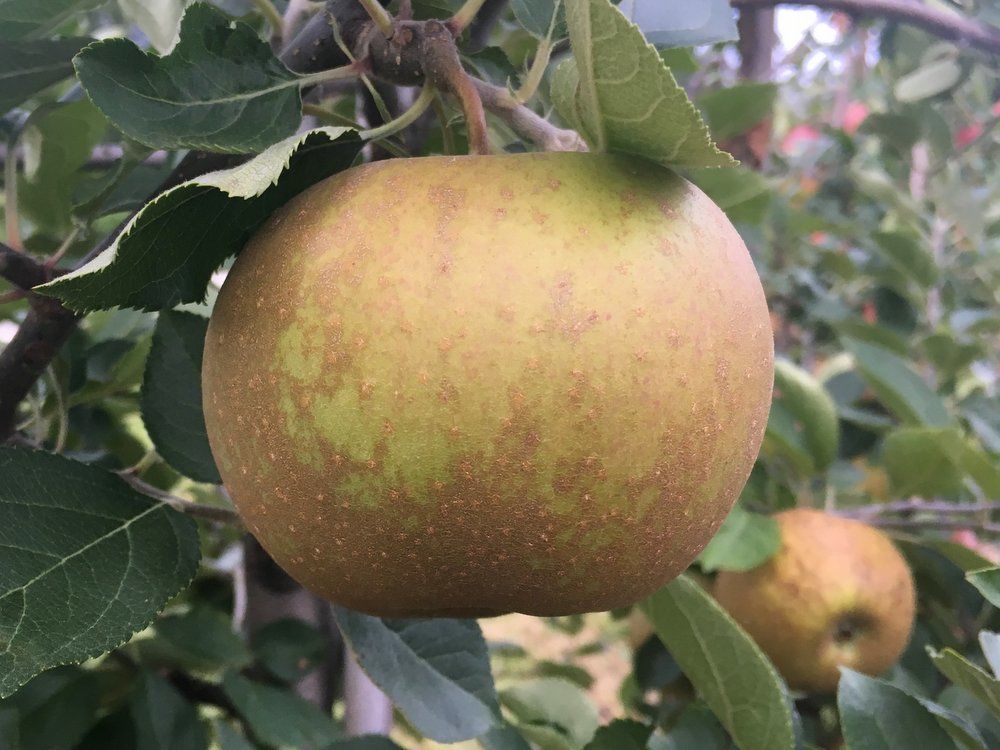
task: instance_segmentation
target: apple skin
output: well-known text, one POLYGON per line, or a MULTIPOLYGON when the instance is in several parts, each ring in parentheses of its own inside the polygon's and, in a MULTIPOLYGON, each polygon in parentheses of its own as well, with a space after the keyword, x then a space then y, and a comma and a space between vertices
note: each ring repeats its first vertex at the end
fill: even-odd
POLYGON ((840 665, 870 675, 880 675, 896 663, 908 644, 915 617, 915 589, 909 567, 888 536, 861 522, 809 509, 795 509, 777 514, 783 545, 777 554, 765 564, 748 572, 725 572, 718 574, 713 591, 717 599, 761 647, 792 689, 813 693, 832 693, 838 688, 840 665))
POLYGON ((749 253, 723 212, 695 187, 662 167, 619 156, 571 153, 393 159, 352 168, 315 185, 278 211, 242 251, 220 293, 207 334, 203 371, 204 410, 211 446, 227 488, 251 532, 289 574, 320 596, 356 610, 383 616, 485 616, 512 611, 546 616, 603 610, 638 601, 684 570, 714 534, 748 477, 765 429, 773 379, 773 343, 765 299, 749 253))

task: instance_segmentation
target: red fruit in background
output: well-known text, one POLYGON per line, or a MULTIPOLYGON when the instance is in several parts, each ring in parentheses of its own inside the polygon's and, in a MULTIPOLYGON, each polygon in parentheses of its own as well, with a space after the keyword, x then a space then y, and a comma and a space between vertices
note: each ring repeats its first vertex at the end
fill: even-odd
POLYGON ((853 135, 868 116, 869 112, 869 108, 865 103, 858 101, 853 101, 848 104, 844 113, 842 124, 842 128, 848 135, 853 135))
POLYGON ((974 141, 982 135, 984 127, 982 123, 977 122, 965 126, 957 131, 954 140, 956 148, 959 148, 966 146, 974 141))
POLYGON ((820 131, 811 125, 805 124, 799 124, 792 127, 785 136, 781 143, 781 152, 787 155, 803 150, 805 146, 817 140, 820 136, 820 131))

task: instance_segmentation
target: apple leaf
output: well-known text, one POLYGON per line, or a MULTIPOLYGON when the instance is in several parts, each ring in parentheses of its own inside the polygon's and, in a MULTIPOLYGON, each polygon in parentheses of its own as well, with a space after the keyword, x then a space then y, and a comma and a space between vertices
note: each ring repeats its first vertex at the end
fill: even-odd
POLYGON ((520 682, 501 692, 501 701, 512 717, 511 721, 521 733, 536 745, 551 750, 582 750, 594 736, 600 722, 597 711, 582 688, 568 681, 556 678, 541 678, 520 682))
POLYGON ((932 661, 939 670, 954 683, 971 693, 982 702, 996 715, 1000 715, 1000 680, 970 662, 951 648, 945 648, 940 652, 928 647, 928 652, 932 661))
POLYGON ((841 724, 846 741, 853 750, 911 750, 918 747, 922 750, 956 750, 950 735, 920 701, 892 685, 845 668, 842 672, 838 690, 838 705, 841 715, 841 724))
POLYGON ((781 540, 778 523, 771 517, 748 511, 737 505, 731 511, 716 534, 709 542, 698 558, 698 563, 707 573, 719 570, 744 571, 759 567, 780 550, 781 540))
POLYGON ((1000 567, 992 567, 967 573, 966 577, 994 607, 1000 608, 1000 567))
POLYGON ((59 298, 68 306, 81 312, 118 306, 152 310, 168 309, 185 302, 202 301, 212 272, 227 258, 239 252, 247 240, 275 209, 313 184, 349 166, 362 145, 355 131, 343 128, 321 128, 287 138, 240 166, 207 174, 163 192, 134 216, 112 245, 88 264, 36 290, 59 298))
POLYGON ((86 38, 65 38, 61 39, 37 39, 21 41, 8 41, 0 46, 0 114, 4 113, 35 94, 73 74, 72 57, 93 40, 86 38))
POLYGON ((177 689, 162 677, 150 671, 144 671, 132 695, 129 708, 136 732, 136 746, 153 750, 204 750, 208 744, 207 732, 198 717, 197 709, 180 694, 177 689))
POLYGON ((104 4, 108 0, 0 0, 0 39, 16 39, 31 35, 37 37, 43 36, 48 30, 56 28, 76 15, 104 4))
POLYGON ((656 633, 741 750, 793 750, 796 746, 796 720, 787 689, 771 663, 754 642, 709 594, 687 576, 682 575, 643 602, 641 607, 652 623, 656 633))
POLYGON ((0 448, 0 621, 0 697, 6 696, 34 675, 49 667, 89 659, 123 643, 135 632, 147 626, 158 610, 193 578, 200 557, 196 523, 166 505, 138 493, 112 473, 55 455, 13 448, 0 448))
POLYGON ((824 386, 806 371, 789 361, 780 358, 775 361, 775 393, 765 435, 765 447, 786 457, 804 474, 825 470, 836 458, 840 436, 836 405, 824 386))
POLYGON ((872 237, 878 250, 896 269, 912 278, 925 288, 931 285, 938 279, 939 271, 933 255, 921 242, 917 236, 900 231, 881 231, 873 233, 872 237))
POLYGON ((255 152, 295 133, 301 121, 300 76, 288 70, 250 26, 232 20, 206 3, 197 3, 188 8, 181 23, 179 44, 164 58, 145 52, 126 38, 111 38, 88 46, 74 59, 79 80, 96 106, 126 135, 152 148, 184 148, 227 153, 255 152))
POLYGON ((552 96, 559 114, 583 136, 593 151, 629 153, 665 165, 700 167, 732 166, 736 162, 712 143, 707 127, 696 109, 653 47, 646 42, 638 28, 607 0, 580 0, 567 4, 567 20, 574 55, 558 66, 553 77, 552 96))
POLYGON ((143 421, 158 453, 179 472, 197 481, 218 484, 221 480, 210 449, 202 410, 201 371, 204 343, 209 320, 199 315, 180 311, 164 311, 159 314, 146 367, 142 388, 141 407, 143 421))
POLYGON ((338 739, 339 733, 330 716, 318 707, 286 689, 253 681, 235 672, 228 672, 223 679, 222 688, 257 739, 266 746, 281 747, 326 747, 338 739))
POLYGON ((334 615, 342 633, 362 669, 389 698, 421 734, 438 742, 449 743, 471 739, 487 733, 499 722, 499 709, 485 641, 476 620, 442 619, 381 619, 334 605, 334 615))
POLYGON ((952 420, 943 401, 909 366, 904 359, 884 347, 855 338, 845 336, 842 340, 845 347, 854 357, 858 370, 885 406, 903 421, 909 424, 942 427, 950 426, 952 420))
POLYGON ((778 92, 777 85, 770 83, 748 82, 729 87, 713 89, 700 96, 697 100, 697 105, 702 112, 714 138, 721 140, 732 138, 741 134, 771 115, 778 92))
POLYGON ((653 728, 634 720, 624 719, 617 719, 608 725, 599 728, 591 741, 587 743, 584 750, 645 750, 653 728))

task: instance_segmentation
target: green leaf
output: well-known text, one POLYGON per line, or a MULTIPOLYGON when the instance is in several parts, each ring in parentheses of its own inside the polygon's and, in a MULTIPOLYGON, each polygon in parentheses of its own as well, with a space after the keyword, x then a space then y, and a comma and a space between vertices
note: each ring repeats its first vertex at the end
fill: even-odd
POLYGON ((163 504, 138 493, 113 474, 56 455, 13 448, 0 448, 0 617, 0 697, 6 696, 34 675, 47 668, 96 656, 123 643, 136 631, 147 626, 158 610, 193 578, 200 557, 196 523, 163 504))
POLYGON ((967 573, 965 578, 995 607, 1000 608, 1000 567, 993 567, 967 573))
POLYGON ((29 34, 40 36, 46 31, 57 27, 75 15, 102 5, 107 0, 0 0, 0 39, 16 39, 29 34))
POLYGON ((24 213, 36 223, 55 233, 63 233, 70 229, 74 187, 83 178, 79 170, 89 161, 93 147, 99 143, 107 128, 105 120, 90 102, 84 100, 65 104, 48 105, 35 111, 29 119, 21 137, 25 155, 25 175, 19 186, 19 198, 24 213))
POLYGON ((501 701, 511 714, 514 726, 535 745, 541 750, 581 750, 595 734, 599 724, 597 711, 581 688, 567 681, 555 678, 542 678, 518 683, 501 692, 501 701))
POLYGON ((961 64, 950 58, 943 58, 931 62, 898 79, 894 87, 894 96, 901 102, 914 102, 944 93, 955 86, 962 78, 963 72, 961 64))
POLYGON ((617 719, 610 724, 599 728, 591 741, 585 746, 585 750, 645 750, 648 741, 652 731, 652 727, 630 719, 617 719))
MULTIPOLYGON (((86 38, 65 38, 61 39, 38 39, 22 41, 7 41, 0 45, 0 114, 4 113, 44 89, 73 75, 72 57, 93 40, 86 38)), ((4 6, 0 4, 0 14, 4 6)))
POLYGON ((547 38, 554 14, 558 11, 558 16, 553 38, 558 39, 566 37, 565 10, 566 3, 560 0, 557 8, 557 0, 511 0, 511 9, 518 22, 532 35, 541 39, 547 38))
POLYGON ((796 743, 793 712, 787 689, 772 665, 753 641, 698 583, 682 575, 642 603, 642 608, 652 623, 657 634, 741 750, 794 750, 796 743))
POLYGON ((350 165, 361 145, 355 133, 343 128, 322 128, 287 139, 240 166, 208 174, 162 193, 137 214, 109 249, 79 269, 37 289, 63 300, 68 306, 80 310, 108 309, 115 306, 148 309, 169 309, 180 303, 202 301, 211 275, 226 258, 236 253, 274 210, 310 186, 350 165))
POLYGON ((141 406, 143 421, 158 453, 179 472, 197 481, 218 484, 221 480, 210 449, 202 410, 201 369, 205 336, 209 320, 196 314, 178 311, 164 311, 159 314, 144 375, 141 406))
POLYGON ((913 235, 899 231, 889 232, 879 231, 872 235, 876 245, 883 255, 895 268, 914 279, 925 288, 934 284, 938 277, 938 269, 932 253, 913 235))
POLYGON ((736 40, 738 35, 733 11, 727 0, 672 0, 668 4, 658 0, 621 0, 618 6, 625 16, 638 25, 649 42, 658 47, 684 47, 736 40))
POLYGON ((771 115, 778 90, 776 84, 750 82, 735 85, 731 87, 711 90, 699 97, 696 102, 704 117, 714 138, 724 140, 740 135, 771 115))
POLYGON ((363 735, 354 737, 341 739, 328 746, 325 750, 402 750, 399 746, 387 737, 378 735, 363 735))
POLYGON ((76 667, 66 666, 46 671, 31 680, 6 701, 3 706, 17 710, 19 743, 11 746, 0 743, 0 747, 13 747, 19 750, 49 750, 74 747, 97 721, 100 704, 100 682, 95 674, 76 667))
POLYGON ((934 716, 938 723, 952 739, 957 747, 963 750, 990 750, 979 729, 965 716, 930 700, 915 695, 917 701, 930 713, 934 716))
POLYGON ((238 634, 233 632, 230 619, 224 613, 203 604, 186 613, 161 617, 154 624, 156 639, 141 642, 144 661, 155 661, 165 658, 190 670, 214 671, 226 668, 238 668, 248 666, 252 661, 252 654, 238 634))
POLYGON ((699 114, 651 45, 647 44, 640 31, 606 0, 580 0, 567 5, 567 18, 574 55, 559 65, 553 76, 552 97, 559 114, 581 133, 593 151, 630 153, 665 165, 717 167, 735 165, 733 158, 715 147, 699 114))
POLYGON ((781 538, 777 522, 771 517, 747 511, 737 504, 731 511, 716 534, 711 540, 698 558, 698 563, 707 573, 719 570, 746 571, 758 567, 772 557, 781 547, 781 538))
POLYGON ((476 620, 443 619, 382 619, 334 606, 334 615, 346 642, 355 655, 360 666, 421 734, 442 743, 459 742, 483 735, 498 723, 499 712, 486 644, 476 620))
POLYGON ((314 668, 325 658, 328 648, 327 639, 315 628, 300 620, 288 618, 271 622, 253 633, 252 638, 252 646, 260 664, 278 679, 288 683, 297 681, 314 668))
POLYGON ((995 715, 1000 715, 1000 681, 966 659, 951 648, 947 648, 940 652, 928 647, 930 657, 939 670, 953 682, 971 693, 988 707, 995 715))
POLYGON ((196 3, 187 10, 181 23, 180 41, 171 53, 163 58, 145 53, 128 39, 116 38, 98 42, 84 49, 74 60, 79 80, 96 106, 126 135, 152 148, 183 148, 232 153, 256 152, 294 134, 301 121, 300 77, 285 68, 251 26, 238 22, 231 28, 232 20, 206 3, 196 3))
POLYGON ((136 729, 137 745, 145 750, 208 750, 208 739, 206 729, 199 719, 197 711, 171 684, 158 675, 147 671, 142 676, 132 695, 130 711, 136 729))
POLYGON ((686 170, 686 176, 712 199, 735 222, 741 221, 756 224, 761 222, 772 197, 772 189, 767 179, 756 171, 740 167, 726 169, 701 168, 686 170))
POLYGON ((841 724, 846 741, 852 750, 912 750, 919 747, 923 750, 956 750, 953 741, 937 720, 918 700, 892 685, 844 668, 838 688, 838 705, 841 715, 841 724))
POLYGON ((803 474, 824 470, 836 459, 840 436, 836 404, 822 384, 806 371, 787 360, 779 358, 775 362, 775 394, 765 436, 766 446, 791 459, 803 474))
POLYGON ((911 369, 905 360, 883 347, 848 337, 842 337, 843 344, 854 357, 857 368, 882 403, 899 418, 908 424, 941 427, 949 426, 952 420, 941 398, 911 369))
POLYGON ((889 433, 884 442, 883 451, 883 462, 888 473, 895 493, 901 496, 917 494, 936 495, 949 495, 959 492, 962 486, 962 475, 952 458, 951 442, 961 441, 961 434, 955 429, 915 428, 901 428, 889 433))
POLYGON ((984 630, 979 633, 979 642, 990 668, 995 676, 1000 676, 1000 634, 984 630))
POLYGON ((338 738, 339 733, 330 716, 311 703, 301 698, 289 689, 270 686, 252 681, 234 672, 230 672, 224 677, 222 687, 256 738, 265 745, 280 747, 323 747, 332 743, 338 738))
POLYGON ((729 750, 732 746, 725 731, 709 708, 701 701, 697 700, 687 704, 671 727, 667 735, 654 734, 649 743, 649 750, 722 750, 729 750))
POLYGON ((220 719, 216 719, 212 723, 214 734, 220 750, 254 750, 254 746, 241 734, 226 722, 220 719))

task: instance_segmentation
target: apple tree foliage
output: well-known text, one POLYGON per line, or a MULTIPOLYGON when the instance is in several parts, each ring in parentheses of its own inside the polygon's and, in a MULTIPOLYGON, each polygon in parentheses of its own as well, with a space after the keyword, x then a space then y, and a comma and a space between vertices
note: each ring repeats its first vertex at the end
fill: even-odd
MULTIPOLYGON (((853 750, 986 750, 1000 746, 1000 521, 1000 360, 1000 184, 996 179, 1000 83, 994 56, 893 18, 861 23, 836 15, 780 50, 769 82, 739 79, 734 13, 726 1, 488 0, 484 12, 500 16, 458 40, 464 66, 549 121, 531 133, 487 106, 491 143, 509 151, 538 148, 545 136, 576 129, 592 149, 632 153, 682 171, 727 211, 753 252, 772 308, 777 352, 775 396, 763 450, 738 506, 687 574, 630 610, 537 622, 563 644, 558 654, 539 655, 529 643, 488 637, 475 620, 383 620, 335 607, 317 621, 286 617, 249 633, 241 532, 230 511, 205 438, 199 386, 202 341, 222 270, 271 211, 316 181, 365 159, 466 151, 467 130, 455 101, 443 96, 410 130, 371 134, 368 129, 400 108, 395 88, 342 76, 347 60, 321 3, 237 0, 0 0, 0 93, 5 247, 38 259, 46 284, 29 294, 0 280, 0 406, 13 416, 0 438, 0 743, 2 749, 417 748, 431 741, 483 748, 773 750, 850 746, 853 750), (791 694, 765 656, 698 583, 720 570, 745 570, 765 562, 780 546, 771 512, 805 504, 867 521, 892 532, 914 569, 920 618, 900 665, 878 678, 845 671, 837 697, 791 694), (348 736, 343 690, 318 700, 301 683, 336 661, 341 642, 396 708, 393 736, 348 736), (320 30, 305 51, 282 40, 281 23, 320 30), (43 358, 24 397, 5 390, 34 359, 43 358), (41 339, 18 349, 17 331, 33 325, 41 339), (41 340, 57 326, 64 332, 47 356, 41 340)), ((993 33, 994 3, 950 2, 953 18, 993 33)), ((416 18, 448 18, 463 5, 457 0, 412 0, 416 18)), ((0 278, 11 280, 16 259, 0 259, 0 278)), ((332 1, 334 18, 351 2, 332 1)))

